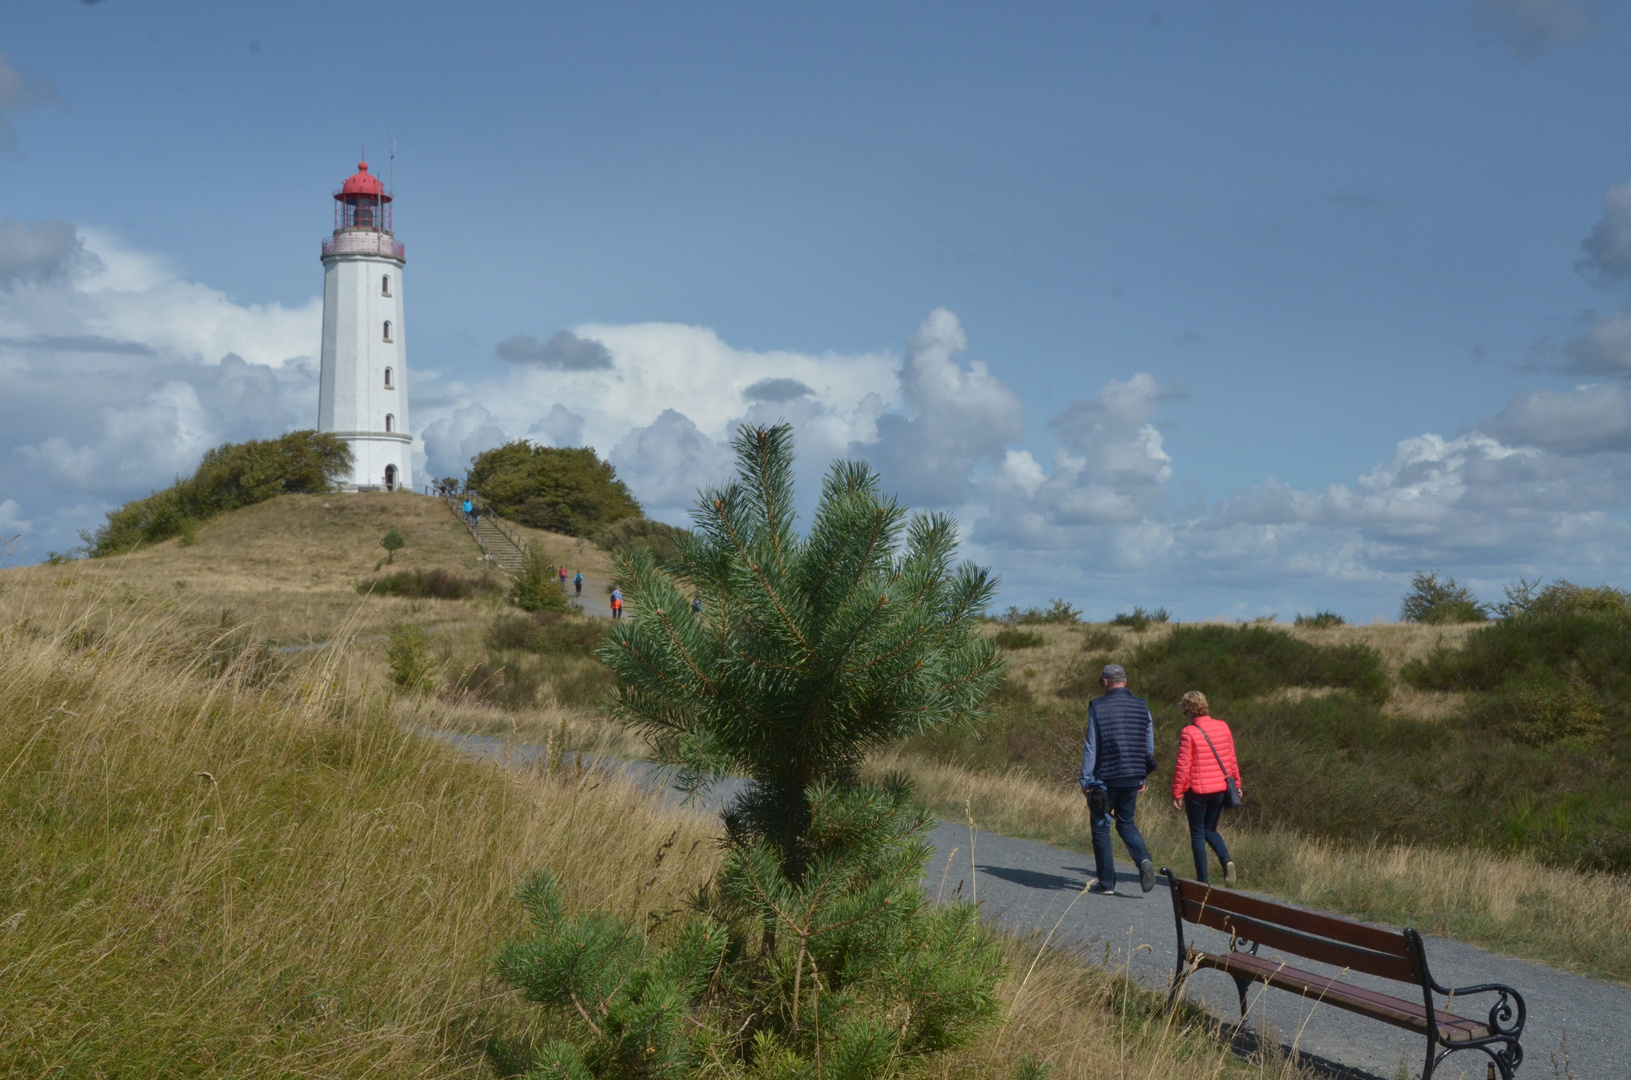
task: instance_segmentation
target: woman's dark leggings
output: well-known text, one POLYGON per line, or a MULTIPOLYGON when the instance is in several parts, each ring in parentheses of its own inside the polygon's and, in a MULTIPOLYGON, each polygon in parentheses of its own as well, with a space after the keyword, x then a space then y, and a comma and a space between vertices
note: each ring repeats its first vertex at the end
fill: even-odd
POLYGON ((1206 849, 1209 844, 1222 864, 1232 861, 1226 845, 1217 827, 1223 809, 1224 793, 1201 794, 1191 791, 1184 794, 1184 805, 1189 827, 1197 881, 1208 882, 1206 849))

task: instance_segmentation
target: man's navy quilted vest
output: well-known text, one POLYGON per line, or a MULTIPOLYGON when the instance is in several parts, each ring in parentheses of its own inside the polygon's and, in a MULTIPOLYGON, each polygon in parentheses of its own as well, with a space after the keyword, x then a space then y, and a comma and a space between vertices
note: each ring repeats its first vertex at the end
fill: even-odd
POLYGON ((1097 723, 1098 731, 1095 765, 1093 771, 1095 778, 1111 786, 1142 783, 1149 773, 1147 756, 1150 716, 1147 702, 1134 696, 1124 687, 1116 687, 1091 702, 1089 708, 1089 723, 1097 723))

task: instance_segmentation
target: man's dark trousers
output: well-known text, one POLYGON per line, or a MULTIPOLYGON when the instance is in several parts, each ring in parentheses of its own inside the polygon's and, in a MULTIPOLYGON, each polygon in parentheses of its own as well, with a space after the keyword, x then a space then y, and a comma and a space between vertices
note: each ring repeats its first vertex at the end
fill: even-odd
POLYGON ((1141 865, 1150 855, 1135 822, 1136 805, 1139 793, 1139 784, 1127 786, 1106 786, 1108 812, 1103 815, 1091 815, 1091 825, 1096 872, 1099 884, 1106 888, 1115 888, 1116 880, 1111 835, 1111 821, 1114 816, 1116 830, 1127 847, 1135 866, 1141 865))

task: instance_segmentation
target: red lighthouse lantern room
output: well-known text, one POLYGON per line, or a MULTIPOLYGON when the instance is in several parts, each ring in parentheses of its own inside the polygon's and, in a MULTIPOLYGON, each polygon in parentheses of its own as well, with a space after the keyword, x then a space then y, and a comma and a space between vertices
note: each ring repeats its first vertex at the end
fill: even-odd
POLYGON ((370 173, 366 160, 358 164, 358 171, 346 180, 335 196, 335 232, 362 230, 391 233, 391 210, 392 196, 384 191, 384 186, 378 178, 370 173))

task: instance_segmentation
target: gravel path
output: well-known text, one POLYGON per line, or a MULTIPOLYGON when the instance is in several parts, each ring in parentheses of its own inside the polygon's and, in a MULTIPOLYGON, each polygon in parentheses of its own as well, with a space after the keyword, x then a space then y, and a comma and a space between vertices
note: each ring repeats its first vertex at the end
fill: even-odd
MULTIPOLYGON (((930 835, 935 847, 926 888, 979 900, 987 918, 1011 932, 1052 934, 1050 945, 1076 951, 1093 962, 1127 970, 1142 985, 1165 991, 1173 970, 1176 947, 1172 908, 1165 888, 1142 894, 1135 869, 1119 861, 1117 896, 1085 895, 1093 874, 1092 857, 943 822, 930 835)), ((1509 984, 1524 995, 1528 1009, 1521 1077, 1631 1078, 1631 989, 1511 958, 1448 939, 1427 938, 1428 960, 1439 983, 1455 986, 1491 981, 1509 984), (1573 1073, 1562 1071, 1564 1038, 1573 1073)), ((1399 1030, 1277 990, 1255 987, 1249 998, 1248 1030, 1297 1049, 1334 1075, 1379 1080, 1419 1076, 1426 1041, 1399 1030)), ((1233 984, 1227 976, 1207 970, 1191 977, 1185 995, 1232 1024, 1240 1014, 1233 984)), ((486 737, 442 733, 437 736, 477 756, 524 764, 536 759, 542 749, 486 737)), ((1473 1051, 1449 1057, 1436 1075, 1443 1080, 1483 1080, 1488 1059, 1473 1051)), ((656 766, 635 761, 602 763, 676 799, 656 766)), ((740 781, 718 786, 698 803, 703 812, 716 812, 732 796, 740 781)), ((1204 948, 1222 949, 1227 942, 1210 930, 1185 927, 1204 948)), ((1345 979, 1398 993, 1396 986, 1349 974, 1345 979)), ((1325 972, 1324 966, 1298 960, 1298 967, 1325 972)))

